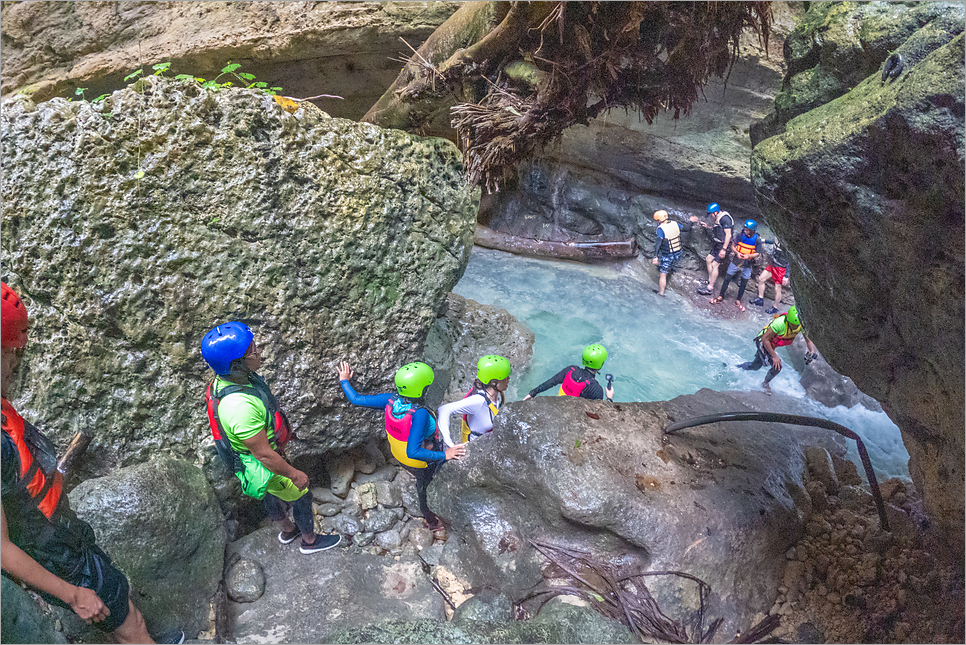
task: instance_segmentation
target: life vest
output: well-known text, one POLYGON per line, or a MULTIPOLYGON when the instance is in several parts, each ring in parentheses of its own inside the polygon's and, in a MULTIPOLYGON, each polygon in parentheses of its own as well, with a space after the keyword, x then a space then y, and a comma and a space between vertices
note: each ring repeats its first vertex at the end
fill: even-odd
POLYGON ((718 243, 723 244, 725 240, 726 230, 733 229, 734 223, 730 214, 724 211, 720 211, 714 225, 713 232, 713 240, 718 243))
POLYGON ((573 377, 573 373, 576 368, 572 368, 566 375, 562 384, 558 392, 558 396, 568 396, 579 397, 582 391, 587 387, 588 383, 587 381, 576 381, 573 377))
POLYGON ((666 221, 657 228, 664 232, 665 240, 662 244, 662 251, 665 246, 669 249, 668 253, 673 253, 681 250, 680 227, 676 222, 666 221))
MULTIPOLYGON (((802 324, 794 325, 789 324, 786 317, 785 322, 785 332, 774 339, 772 343, 773 347, 779 347, 791 345, 795 338, 802 330, 802 324)), ((787 314, 776 314, 770 323, 764 327, 757 337, 762 339, 764 334, 770 327, 772 323, 777 319, 787 314)))
MULTIPOLYGON (((490 417, 491 425, 499 409, 492 401, 491 403, 485 391, 486 390, 473 388, 462 398, 467 398, 475 394, 481 394, 486 402, 490 412, 490 417)), ((482 433, 472 433, 467 421, 467 415, 463 413, 461 426, 462 434, 462 442, 465 443, 470 440, 471 436, 476 437, 482 436, 482 433)))
POLYGON ((783 250, 776 240, 775 246, 774 253, 772 257, 772 265, 781 268, 787 268, 788 264, 788 261, 783 250))
POLYGON ((20 463, 20 477, 17 484, 16 493, 23 501, 22 513, 31 508, 35 507, 50 521, 60 502, 63 490, 63 478, 56 466, 56 456, 53 445, 21 417, 6 399, 2 399, 2 431, 10 437, 17 449, 20 463))
MULTIPOLYGON (((238 384, 229 385, 213 392, 214 381, 206 387, 206 405, 210 427, 215 443, 216 450, 226 465, 235 472, 243 472, 244 468, 236 450, 231 444, 218 417, 218 407, 221 400, 232 394, 240 392, 256 395, 265 407, 268 420, 265 428, 270 445, 274 451, 284 445, 291 439, 294 433, 288 420, 263 378, 252 372, 249 376, 251 387, 238 384)), ((241 453, 250 454, 249 450, 242 450, 241 453)))
POLYGON ((759 239, 758 234, 754 234, 750 237, 745 237, 743 230, 736 243, 736 252, 745 255, 749 255, 756 252, 759 239))
MULTIPOLYGON (((425 468, 429 465, 425 461, 408 458, 407 447, 412 424, 412 417, 416 410, 424 407, 415 403, 399 418, 394 416, 392 410, 397 397, 393 395, 387 403, 385 410, 385 427, 393 456, 402 464, 415 468, 425 468)), ((435 427, 435 418, 431 410, 426 409, 430 416, 431 422, 435 427)), ((434 428, 437 434, 439 429, 434 428)))

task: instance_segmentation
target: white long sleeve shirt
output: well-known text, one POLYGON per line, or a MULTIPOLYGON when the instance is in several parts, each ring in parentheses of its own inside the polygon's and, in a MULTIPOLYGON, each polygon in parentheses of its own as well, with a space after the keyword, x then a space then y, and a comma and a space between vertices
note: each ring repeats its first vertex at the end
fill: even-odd
MULTIPOLYGON (((489 406, 489 402, 485 396, 477 393, 463 399, 444 404, 438 408, 438 426, 443 439, 447 446, 451 447, 455 445, 450 436, 450 416, 456 414, 467 414, 467 424, 470 429, 470 441, 483 434, 492 430, 494 416, 489 406)), ((460 423, 460 434, 458 438, 462 439, 462 426, 460 423)), ((499 401, 492 404, 499 410, 499 401)))

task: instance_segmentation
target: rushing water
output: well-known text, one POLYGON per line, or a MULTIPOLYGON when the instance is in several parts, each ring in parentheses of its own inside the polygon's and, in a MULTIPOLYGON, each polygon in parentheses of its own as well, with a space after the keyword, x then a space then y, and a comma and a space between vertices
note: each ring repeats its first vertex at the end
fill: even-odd
MULTIPOLYGON (((718 320, 669 288, 664 299, 651 291, 656 285, 656 270, 642 276, 636 271, 620 272, 611 266, 579 264, 527 258, 475 246, 465 275, 453 291, 467 298, 506 309, 535 333, 534 356, 528 368, 512 377, 507 400, 523 399, 527 392, 569 364, 579 364, 583 346, 598 342, 606 346, 609 356, 602 372, 615 375, 615 401, 648 401, 667 400, 705 388, 722 391, 759 390, 767 369, 754 372, 735 369, 735 365, 752 359, 756 350, 752 339, 770 318, 754 306, 736 320, 718 320)), ((807 398, 791 360, 783 360, 784 370, 771 383, 773 391, 805 399, 812 416, 823 417, 850 428, 863 438, 879 478, 899 477, 908 481, 907 456, 898 428, 883 412, 872 412, 861 406, 828 408, 807 398)), ((851 456, 862 470, 852 441, 851 456)), ((737 287, 731 286, 732 300, 737 287)))

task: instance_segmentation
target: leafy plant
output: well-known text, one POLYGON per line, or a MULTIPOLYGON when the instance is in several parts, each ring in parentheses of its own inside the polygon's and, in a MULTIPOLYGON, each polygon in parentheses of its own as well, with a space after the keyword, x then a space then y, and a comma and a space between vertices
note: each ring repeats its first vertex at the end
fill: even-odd
POLYGON ((123 81, 129 81, 138 77, 139 76, 143 73, 143 68, 139 69, 124 77, 123 81))
POLYGON ((193 80, 199 82, 205 89, 214 90, 233 86, 236 82, 247 89, 253 89, 260 90, 270 95, 274 95, 281 91, 282 87, 268 87, 268 83, 256 80, 255 74, 237 71, 242 67, 237 63, 233 63, 229 61, 218 76, 214 79, 208 80, 188 74, 180 74, 175 76, 175 80, 193 80), (229 80, 224 81, 220 80, 228 75, 229 80))

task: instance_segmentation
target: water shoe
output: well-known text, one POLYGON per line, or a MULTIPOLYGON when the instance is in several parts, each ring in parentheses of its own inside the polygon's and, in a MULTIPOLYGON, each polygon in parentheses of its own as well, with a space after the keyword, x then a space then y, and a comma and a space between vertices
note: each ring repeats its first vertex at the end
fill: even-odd
POLYGON ((296 528, 290 532, 282 530, 278 535, 278 539, 281 544, 288 544, 295 540, 300 535, 300 531, 296 528))
POLYGON ((312 544, 305 544, 303 541, 300 545, 300 552, 303 554, 310 554, 326 550, 337 546, 341 541, 341 536, 337 534, 335 535, 316 535, 316 537, 312 544))

